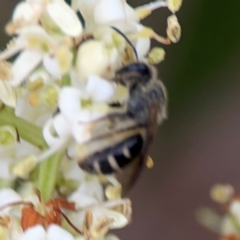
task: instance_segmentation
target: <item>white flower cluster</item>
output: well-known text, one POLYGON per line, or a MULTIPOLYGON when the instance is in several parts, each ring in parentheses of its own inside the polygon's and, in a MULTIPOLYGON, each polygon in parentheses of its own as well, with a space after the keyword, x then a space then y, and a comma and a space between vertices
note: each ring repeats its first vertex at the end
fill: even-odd
POLYGON ((175 43, 180 39, 181 29, 175 14, 181 6, 182 0, 159 0, 134 9, 123 0, 73 0, 69 6, 64 0, 26 0, 17 4, 11 20, 6 26, 6 33, 13 37, 6 49, 0 52, 0 187, 4 190, 0 190, 0 239, 19 240, 35 239, 72 239, 85 240, 95 239, 118 240, 116 236, 106 235, 109 229, 125 227, 131 220, 131 202, 127 199, 121 199, 121 186, 113 177, 92 176, 82 171, 74 160, 82 158, 90 151, 85 144, 106 130, 108 122, 101 122, 97 127, 93 124, 111 114, 125 113, 130 89, 114 81, 115 73, 119 68, 127 64, 138 61, 156 64, 164 60, 165 51, 158 47, 150 50, 150 40, 154 39, 163 44, 175 43), (38 180, 34 178, 35 174, 42 171, 37 169, 38 164, 59 152, 68 152, 60 156, 60 166, 56 174, 61 173, 55 184, 51 201, 44 201, 36 189, 30 190, 38 180), (150 15, 152 11, 165 6, 173 13, 167 21, 166 37, 159 36, 154 30, 141 24, 141 20, 150 15), (16 184, 19 178, 25 181, 16 184), (63 203, 58 197, 65 199, 63 203), (120 107, 113 107, 117 103, 120 107), (102 187, 103 181, 106 187, 102 187))
POLYGON ((112 194, 110 198, 106 201, 105 200, 103 188, 97 177, 88 175, 78 168, 74 162, 66 162, 64 168, 64 175, 66 179, 75 180, 78 184, 78 188, 65 199, 54 198, 47 202, 43 202, 40 195, 34 191, 33 185, 29 182, 24 184, 18 189, 18 193, 11 189, 7 188, 0 190, 0 239, 9 240, 29 240, 34 238, 40 240, 52 240, 56 239, 69 240, 83 240, 87 239, 110 240, 119 240, 116 236, 110 235, 106 235, 109 229, 116 229, 121 228, 127 225, 131 219, 131 204, 130 200, 120 198, 121 191, 116 191, 121 186, 113 179, 113 185, 109 186, 115 190, 118 194, 112 194))

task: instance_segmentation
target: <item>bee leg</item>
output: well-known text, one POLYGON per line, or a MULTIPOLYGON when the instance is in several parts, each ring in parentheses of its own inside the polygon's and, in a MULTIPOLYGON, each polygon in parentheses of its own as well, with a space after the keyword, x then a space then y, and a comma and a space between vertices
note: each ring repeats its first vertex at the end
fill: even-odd
POLYGON ((84 159, 79 161, 79 166, 84 170, 90 173, 101 174, 109 174, 117 172, 121 172, 122 168, 129 164, 134 158, 140 154, 144 143, 141 133, 130 137, 121 142, 103 150, 95 153, 84 159))

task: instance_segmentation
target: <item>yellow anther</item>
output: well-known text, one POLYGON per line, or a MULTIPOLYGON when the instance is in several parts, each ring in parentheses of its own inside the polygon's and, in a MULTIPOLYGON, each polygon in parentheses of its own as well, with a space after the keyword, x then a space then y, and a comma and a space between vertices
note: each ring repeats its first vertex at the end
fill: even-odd
POLYGON ((165 57, 165 52, 163 48, 158 47, 154 47, 150 52, 148 55, 148 59, 149 63, 153 64, 157 64, 163 61, 165 57))
POLYGON ((28 157, 21 161, 13 167, 12 172, 15 175, 23 178, 27 176, 35 167, 37 163, 37 160, 35 156, 32 155, 28 157))
POLYGON ((181 27, 178 22, 178 20, 176 16, 177 15, 172 15, 169 17, 168 18, 167 23, 168 21, 167 34, 168 38, 174 43, 178 42, 180 40, 181 34, 181 27))

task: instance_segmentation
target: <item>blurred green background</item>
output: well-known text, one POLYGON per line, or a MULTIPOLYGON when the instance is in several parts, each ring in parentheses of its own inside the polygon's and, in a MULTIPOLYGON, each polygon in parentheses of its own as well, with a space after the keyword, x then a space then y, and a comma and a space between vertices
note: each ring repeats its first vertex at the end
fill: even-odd
MULTIPOLYGON (((234 0, 223 1, 211 0, 184 0, 182 8, 177 14, 182 28, 182 39, 178 44, 166 47, 166 59, 159 67, 159 75, 167 87, 169 94, 169 119, 163 124, 159 130, 152 148, 151 155, 155 161, 155 167, 151 170, 145 170, 130 195, 133 201, 134 215, 132 224, 125 229, 117 232, 121 239, 128 240, 144 240, 148 239, 183 240, 189 239, 199 240, 206 239, 211 240, 218 239, 217 235, 212 234, 198 225, 195 220, 195 211, 202 206, 216 206, 209 200, 209 189, 215 183, 231 183, 239 187, 240 183, 240 78, 240 1, 234 0)), ((0 48, 3 48, 7 41, 3 28, 11 15, 12 8, 19 1, 13 0, 0 0, 0 48)), ((158 33, 165 34, 166 18, 171 13, 164 9, 160 9, 153 14, 143 23, 154 28, 158 33)), ((148 1, 130 0, 130 5, 137 6, 145 3, 148 1)))

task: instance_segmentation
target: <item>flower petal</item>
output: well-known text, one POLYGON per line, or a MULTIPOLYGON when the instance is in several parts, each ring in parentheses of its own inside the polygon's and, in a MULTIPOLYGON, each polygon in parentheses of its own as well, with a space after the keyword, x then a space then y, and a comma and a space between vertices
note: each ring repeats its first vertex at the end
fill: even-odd
POLYGON ((98 202, 102 202, 104 198, 104 194, 102 185, 101 184, 98 179, 94 177, 90 178, 90 176, 87 176, 91 179, 85 179, 85 180, 80 186, 77 190, 77 192, 83 193, 91 197, 97 198, 98 202))
MULTIPOLYGON (((5 189, 0 190, 0 207, 6 204, 8 204, 14 202, 20 201, 21 199, 20 195, 17 194, 14 190, 5 188, 5 189)), ((10 208, 5 208, 4 211, 8 211, 6 210, 10 208)))
MULTIPOLYGON (((91 138, 91 125, 86 123, 87 124, 75 122, 72 127, 72 134, 77 142, 80 144, 84 143, 90 140, 91 138)), ((84 120, 90 121, 88 120, 91 118, 88 114, 88 111, 81 111, 81 118, 83 114, 84 115, 84 120), (87 114, 85 114, 83 113, 87 112, 87 114)))
POLYGON ((48 120, 43 129, 43 135, 45 140, 49 146, 51 146, 57 144, 62 141, 62 138, 66 138, 69 135, 70 131, 69 125, 66 121, 64 117, 60 114, 59 114, 53 118, 48 120), (58 135, 59 136, 55 136, 54 132, 56 132, 58 135))
POLYGON ((11 180, 15 178, 10 172, 10 170, 9 172, 10 168, 12 165, 14 161, 12 159, 8 158, 1 158, 0 163, 0 170, 1 168, 0 174, 0 178, 7 179, 7 180, 11 180))
POLYGON ((74 88, 68 87, 63 87, 60 93, 59 100, 59 107, 63 115, 68 121, 72 122, 76 120, 79 114, 81 108, 80 101, 81 92, 74 88))
POLYGON ((70 161, 68 160, 64 162, 63 167, 64 171, 63 172, 64 178, 68 179, 72 179, 77 181, 80 182, 84 181, 85 176, 85 172, 78 166, 77 161, 74 160, 70 161))
POLYGON ((75 11, 79 10, 81 13, 84 19, 89 23, 94 22, 94 8, 98 2, 100 0, 71 0, 72 7, 75 11))
POLYGON ((33 17, 35 13, 30 3, 26 2, 20 2, 15 8, 15 9, 13 13, 13 18, 12 16, 13 21, 20 20, 24 19, 24 20, 28 21, 29 20, 33 18, 31 17, 33 17))
POLYGON ((97 219, 101 217, 106 217, 112 220, 114 220, 113 221, 110 226, 111 229, 117 229, 122 228, 128 224, 128 221, 126 217, 122 214, 116 211, 106 209, 106 208, 98 206, 97 206, 92 209, 92 210, 94 217, 97 219))
MULTIPOLYGON (((146 56, 150 49, 151 43, 150 38, 148 37, 144 38, 140 37, 142 38, 137 38, 137 40, 135 46, 137 52, 140 59, 141 59, 146 56)), ((142 29, 143 31, 144 26, 140 24, 136 24, 137 31, 140 32, 142 29)))
POLYGON ((92 197, 84 193, 77 191, 73 193, 69 198, 69 200, 75 202, 76 209, 82 209, 86 207, 90 207, 89 206, 98 204, 98 203, 97 199, 92 196, 92 197))
POLYGON ((88 79, 87 83, 86 90, 96 102, 106 102, 110 100, 113 96, 116 88, 116 85, 112 83, 111 83, 104 79, 100 77, 93 75, 91 75, 88 79))
POLYGON ((63 1, 54 1, 47 4, 47 11, 50 16, 57 26, 66 34, 72 37, 77 37, 81 35, 83 29, 81 24, 77 16, 74 11, 70 8, 68 4, 67 4, 63 1))
POLYGON ((103 103, 98 103, 100 104, 94 104, 88 108, 85 108, 80 110, 77 118, 76 125, 73 126, 75 127, 79 127, 81 130, 81 132, 84 132, 89 129, 89 126, 87 125, 82 125, 82 124, 91 122, 99 119, 107 115, 110 111, 110 109, 108 105, 103 103))
POLYGON ((59 226, 57 225, 52 224, 52 226, 51 224, 47 231, 47 239, 50 240, 74 240, 74 237, 68 232, 59 226))
POLYGON ((46 232, 42 226, 38 225, 27 229, 27 231, 18 239, 21 240, 33 240, 31 239, 38 240, 46 240, 46 232))
POLYGON ((25 50, 20 54, 14 62, 12 66, 12 69, 13 79, 9 81, 12 86, 17 86, 21 84, 26 78, 34 69, 34 68, 38 66, 42 60, 42 54, 39 52, 31 50, 25 50))
POLYGON ((126 14, 123 1, 119 0, 110 0, 112 1, 106 0, 101 0, 95 7, 94 14, 94 18, 96 23, 100 24, 104 24, 114 22, 118 20, 122 20, 126 18, 126 14))
POLYGON ((46 54, 45 56, 44 54, 43 60, 43 64, 48 73, 53 76, 53 77, 57 79, 61 79, 61 70, 59 66, 58 62, 55 56, 50 54, 46 54))

